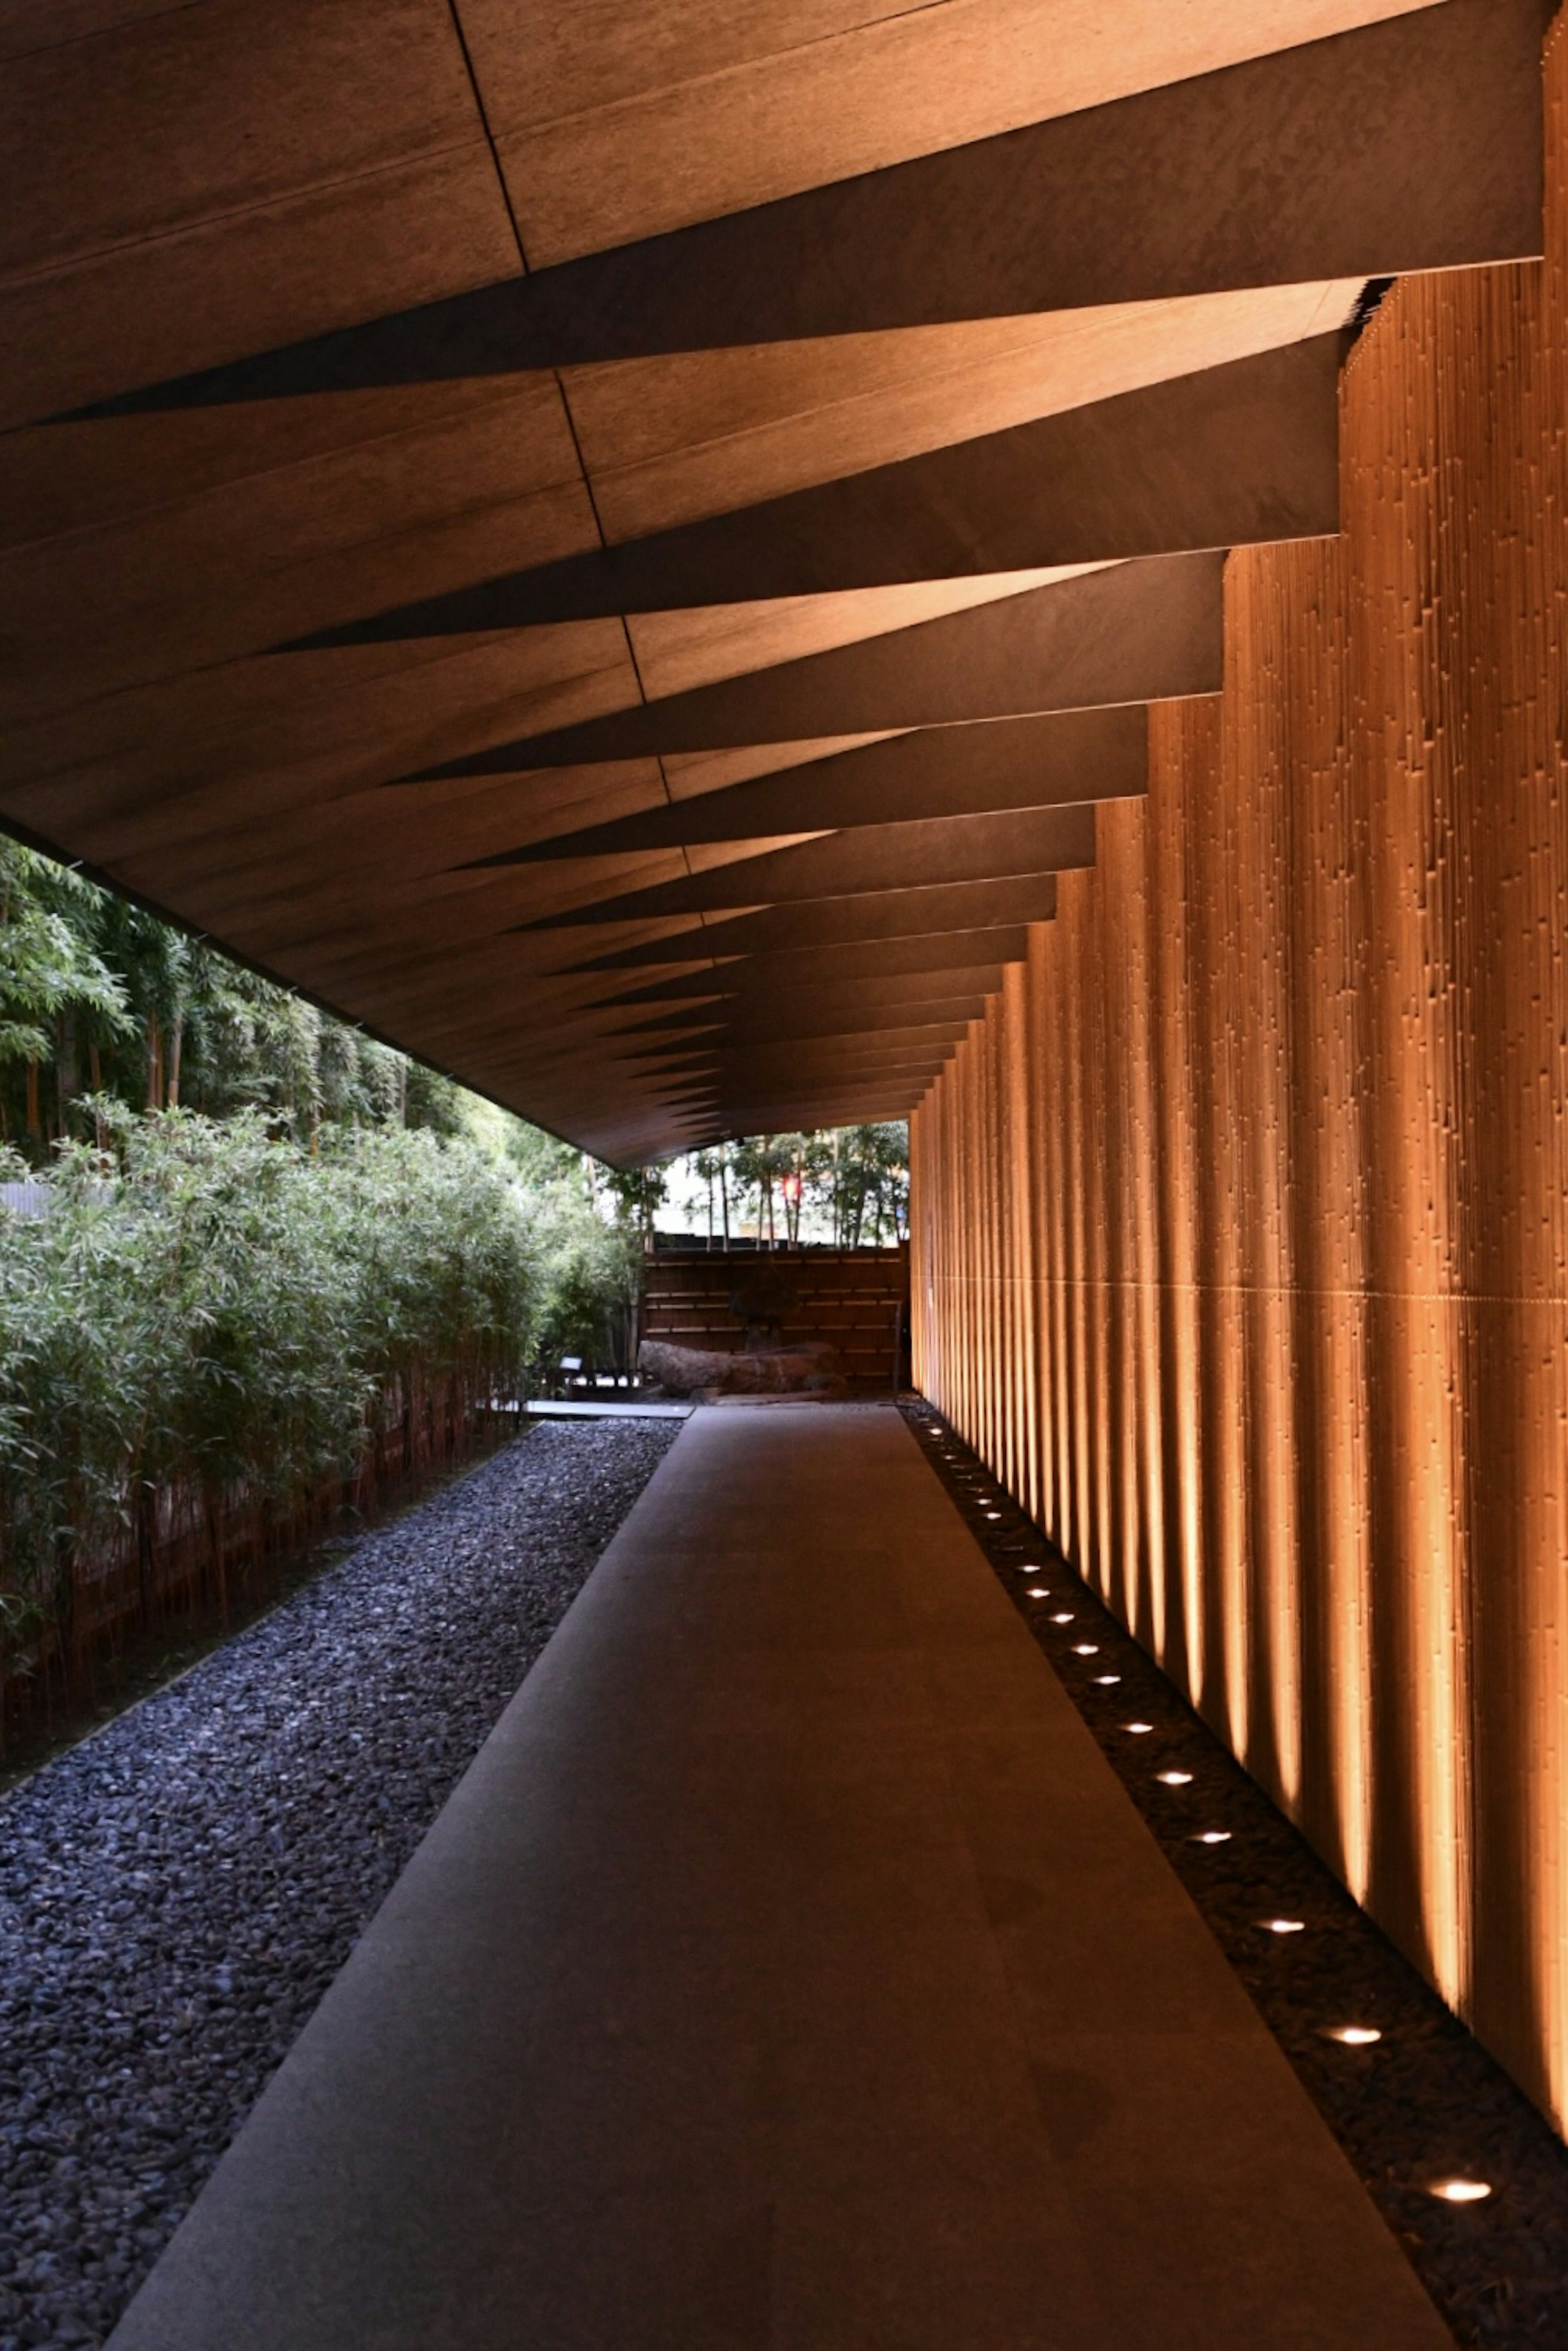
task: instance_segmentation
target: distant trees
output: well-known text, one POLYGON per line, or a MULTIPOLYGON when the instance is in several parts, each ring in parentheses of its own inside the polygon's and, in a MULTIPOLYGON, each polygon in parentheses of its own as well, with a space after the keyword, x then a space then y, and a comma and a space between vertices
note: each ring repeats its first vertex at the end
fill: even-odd
POLYGON ((535 1292, 530 1354, 535 1380, 551 1380, 564 1356, 577 1356, 588 1370, 629 1367, 635 1358, 635 1316, 640 1291, 643 1231, 637 1201, 616 1192, 618 1178, 571 1146, 513 1118, 504 1121, 507 1158, 523 1186, 535 1251, 535 1292))
POLYGON ((824 1165, 818 1177, 820 1191, 827 1201, 836 1237, 841 1246, 878 1245, 907 1238, 909 1192, 908 1133, 905 1122, 885 1122, 835 1130, 831 1137, 831 1165, 824 1165))
POLYGON ((716 1232, 714 1215, 716 1189, 722 1219, 717 1228, 727 1249, 730 1240, 730 1190, 731 1174, 728 1145, 720 1145, 691 1155, 688 1163, 693 1172, 706 1186, 708 1231, 710 1239, 716 1232))
POLYGON ((43 1152, 51 1116, 57 1133, 64 1130, 70 1098, 78 1090, 84 1054, 98 1083, 104 1051, 127 1037, 134 1025, 130 996, 124 981, 98 949, 101 895, 74 875, 9 841, 0 841, 0 1131, 6 1138, 18 1126, 43 1152), (47 1071, 54 1081, 47 1092, 42 1078, 47 1071))
POLYGON ((37 1166, 47 1165, 55 1144, 71 1136, 104 1141, 103 1116, 110 1102, 150 1111, 185 1106, 223 1120, 246 1108, 263 1113, 272 1132, 308 1144, 323 1124, 414 1126, 456 1134, 465 1125, 460 1088, 57 862, 0 838, 0 1139, 37 1166))
POLYGON ((622 1217, 635 1231, 643 1247, 651 1244, 655 1213, 667 1197, 669 1179, 667 1170, 658 1165, 628 1170, 606 1170, 604 1179, 609 1194, 614 1199, 622 1217))
POLYGON ((708 1233, 728 1244, 735 1228, 749 1220, 760 1245, 799 1245, 802 1231, 840 1247, 876 1246, 902 1239, 907 1233, 908 1198, 907 1126, 897 1122, 747 1138, 694 1154, 684 1165, 706 1189, 708 1233))
POLYGON ((796 1137, 780 1135, 747 1138, 729 1146, 731 1169, 740 1193, 753 1192, 756 1199, 755 1227, 758 1241, 775 1245, 779 1234, 775 1212, 776 1185, 793 1165, 796 1137))

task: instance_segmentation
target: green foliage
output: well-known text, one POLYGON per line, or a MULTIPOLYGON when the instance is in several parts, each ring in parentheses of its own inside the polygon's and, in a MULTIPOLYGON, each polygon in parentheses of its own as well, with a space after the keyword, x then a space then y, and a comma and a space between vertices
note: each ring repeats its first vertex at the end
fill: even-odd
POLYGON ((286 1520, 363 1462, 408 1465, 494 1398, 519 1394, 535 1365, 552 1373, 563 1352, 608 1365, 626 1361, 650 1186, 620 1202, 585 1156, 47 858, 0 838, 0 1182, 47 1171, 48 1214, 0 1214, 0 1695, 9 1658, 71 1650, 84 1597, 162 1541, 209 1540, 222 1588, 225 1526, 253 1510, 258 1558, 268 1511, 286 1520))
POLYGON ((746 1137, 729 1147, 729 1164, 732 1178, 742 1197, 749 1189, 756 1196, 756 1228, 758 1238, 771 1241, 780 1237, 775 1211, 775 1186, 792 1164, 793 1156, 790 1147, 793 1138, 783 1136, 746 1137))
POLYGON ((533 1178, 528 1194, 528 1212, 538 1272, 533 1355, 536 1379, 549 1384, 565 1355, 578 1355, 590 1369, 622 1365, 630 1360, 632 1322, 640 1287, 643 1237, 639 1224, 623 1214, 612 1221, 601 1213, 592 1165, 582 1155, 528 1130, 538 1144, 526 1155, 533 1178))
POLYGON ((116 1038, 130 1026, 124 985, 99 954, 95 935, 98 893, 73 873, 0 838, 0 1066, 35 1065, 49 1057, 65 1023, 81 1020, 99 1038, 116 1038))
POLYGON ((901 1121, 836 1129, 750 1137, 692 1155, 685 1165, 706 1189, 710 1224, 719 1230, 713 1213, 716 1200, 725 1235, 748 1225, 764 1243, 798 1243, 802 1237, 829 1238, 838 1247, 879 1246, 903 1238, 908 1230, 908 1127, 901 1121))
POLYGON ((851 1127, 834 1132, 830 1154, 814 1163, 811 1180, 832 1217, 835 1232, 844 1246, 859 1247, 864 1239, 875 1244, 902 1238, 908 1230, 908 1135, 904 1122, 888 1122, 851 1127))
POLYGON ((607 1170, 606 1189, 616 1207, 621 1222, 632 1228, 646 1245, 652 1235, 655 1212, 667 1197, 669 1184, 667 1168, 654 1165, 627 1170, 607 1170))
POLYGON ((88 1136, 103 1144, 104 1099, 153 1111, 183 1104, 220 1119, 251 1109, 265 1115, 273 1133, 308 1143, 325 1124, 413 1126, 453 1138, 469 1132, 471 1100, 460 1087, 147 913, 36 853, 0 838, 0 1138, 21 1149, 35 1166, 47 1165, 57 1142, 88 1136))
POLYGON ((146 1497, 182 1489, 215 1506, 235 1491, 287 1508, 356 1462, 382 1416, 404 1408, 412 1385, 442 1383, 469 1408, 519 1384, 538 1282, 532 1232, 520 1194, 473 1145, 417 1131, 333 1129, 316 1155, 269 1133, 262 1113, 247 1110, 225 1125, 180 1111, 137 1116, 102 1101, 114 1156, 76 1144, 62 1151, 47 1216, 0 1215, 0 1581, 13 1621, 50 1619, 67 1633, 78 1563, 113 1546, 146 1497))
POLYGON ((403 1102, 403 1115, 406 1124, 448 1137, 463 1136, 470 1131, 466 1106, 471 1099, 455 1081, 420 1063, 407 1062, 403 1102))

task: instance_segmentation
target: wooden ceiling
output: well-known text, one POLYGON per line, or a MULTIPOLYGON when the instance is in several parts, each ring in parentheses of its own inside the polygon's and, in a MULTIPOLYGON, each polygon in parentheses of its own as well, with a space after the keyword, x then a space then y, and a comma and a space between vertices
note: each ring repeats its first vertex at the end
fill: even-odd
POLYGON ((824 0, 0 0, 0 821, 91 868, 509 1106, 622 1165, 733 1134, 905 1113, 1053 904, 1057 873, 1093 862, 1095 802, 1145 789, 1146 703, 1218 690, 1223 551, 1337 528, 1337 372, 1367 280, 1541 251, 1540 0, 936 0, 915 10, 824 0))

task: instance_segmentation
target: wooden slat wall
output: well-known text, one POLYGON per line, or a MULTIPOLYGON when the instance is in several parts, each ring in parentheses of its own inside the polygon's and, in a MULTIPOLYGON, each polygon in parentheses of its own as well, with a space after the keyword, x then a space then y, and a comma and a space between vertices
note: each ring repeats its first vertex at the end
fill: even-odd
POLYGON ((1568 2125, 1568 829, 1562 716, 1568 693, 1567 39, 1548 43, 1548 261, 1401 281, 1354 351, 1343 381, 1343 536, 1234 555, 1228 569, 1226 693, 1154 712, 1149 799, 1102 810, 1098 871, 1062 876, 1058 912, 914 1121, 915 1376, 1113 1604, 1392 1934, 1559 2123, 1568 2125))
POLYGON ((743 1343, 744 1329, 728 1306, 732 1291, 769 1268, 796 1291, 800 1304, 782 1322, 783 1341, 824 1341, 838 1349, 849 1384, 856 1392, 886 1394, 892 1386, 899 1311, 907 1298, 907 1250, 898 1247, 839 1250, 818 1248, 755 1251, 661 1250, 643 1260, 642 1335, 692 1347, 735 1351, 743 1343))

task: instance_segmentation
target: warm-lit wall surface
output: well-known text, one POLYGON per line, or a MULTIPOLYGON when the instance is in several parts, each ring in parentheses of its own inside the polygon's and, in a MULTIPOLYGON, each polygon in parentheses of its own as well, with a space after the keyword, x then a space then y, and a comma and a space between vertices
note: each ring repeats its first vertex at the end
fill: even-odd
POLYGON ((1155 709, 1149 799, 1101 809, 1098 870, 1062 875, 1059 904, 914 1122, 915 1374, 1384 1923, 1563 2127, 1568 2118, 1568 824, 1563 733, 1568 683, 1568 37, 1548 44, 1548 262, 1401 280, 1354 350, 1342 382, 1343 537, 1235 554, 1228 566, 1225 695, 1155 709))

